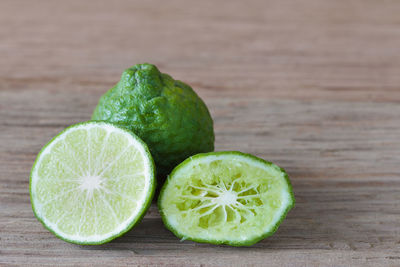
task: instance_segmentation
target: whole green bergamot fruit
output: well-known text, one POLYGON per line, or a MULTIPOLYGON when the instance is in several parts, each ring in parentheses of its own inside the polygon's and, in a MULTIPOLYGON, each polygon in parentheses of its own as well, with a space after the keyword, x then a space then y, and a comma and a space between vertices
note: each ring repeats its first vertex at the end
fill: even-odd
POLYGON ((149 64, 138 64, 124 71, 119 82, 100 98, 99 102, 92 116, 92 120, 100 120, 118 124, 132 131, 142 139, 148 146, 155 161, 159 179, 163 180, 175 166, 188 157, 201 152, 209 152, 214 150, 214 140, 213 121, 205 104, 191 87, 180 81, 174 79, 170 76, 159 71, 156 66, 149 64))

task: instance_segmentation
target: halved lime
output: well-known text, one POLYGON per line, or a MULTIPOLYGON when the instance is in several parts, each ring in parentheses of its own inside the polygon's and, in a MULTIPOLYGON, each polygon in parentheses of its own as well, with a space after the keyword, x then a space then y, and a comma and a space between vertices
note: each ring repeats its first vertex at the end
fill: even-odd
POLYGON ((50 141, 40 152, 32 168, 30 182, 30 192, 32 207, 36 216, 46 228, 65 241, 80 244, 100 244, 105 243, 123 234, 133 227, 143 216, 150 204, 155 191, 155 173, 154 164, 149 151, 145 143, 132 133, 109 123, 91 121, 74 125, 66 129, 50 141))
POLYGON ((174 169, 162 188, 158 201, 159 209, 165 224, 178 238, 215 244, 225 244, 235 246, 249 246, 273 234, 290 209, 294 206, 294 197, 288 177, 285 171, 274 164, 251 155, 238 152, 213 152, 209 153, 199 154, 187 159, 174 169))

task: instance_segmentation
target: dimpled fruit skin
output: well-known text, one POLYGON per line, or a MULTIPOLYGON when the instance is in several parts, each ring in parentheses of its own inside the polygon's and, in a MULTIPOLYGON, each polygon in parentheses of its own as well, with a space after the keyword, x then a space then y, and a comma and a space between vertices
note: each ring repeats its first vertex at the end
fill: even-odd
POLYGON ((132 131, 142 139, 148 145, 155 162, 159 179, 163 180, 175 166, 188 157, 201 152, 209 152, 214 150, 214 139, 213 122, 207 107, 191 87, 159 71, 156 66, 149 64, 138 64, 124 71, 119 82, 100 98, 99 102, 92 116, 92 120, 100 120, 118 124, 132 131))

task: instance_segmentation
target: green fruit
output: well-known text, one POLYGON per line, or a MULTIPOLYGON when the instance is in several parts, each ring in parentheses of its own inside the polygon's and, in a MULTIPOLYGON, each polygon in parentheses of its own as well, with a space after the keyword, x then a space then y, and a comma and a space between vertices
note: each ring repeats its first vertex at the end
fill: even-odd
POLYGON ((214 152, 212 153, 199 154, 189 158, 175 168, 163 186, 158 201, 159 210, 165 225, 178 237, 182 239, 215 244, 225 244, 233 246, 249 246, 273 234, 290 209, 294 206, 294 197, 288 177, 284 170, 273 164, 251 155, 238 152, 214 152))
POLYGON ((105 243, 121 235, 129 230, 143 217, 151 202, 155 189, 155 175, 154 164, 146 144, 131 132, 108 123, 100 122, 85 122, 67 128, 54 138, 41 150, 32 168, 30 180, 30 192, 32 207, 36 216, 46 228, 65 241, 78 244, 100 244, 105 243))
POLYGON ((213 121, 205 104, 189 86, 180 81, 174 79, 170 76, 159 71, 153 64, 138 64, 124 71, 120 80, 115 86, 102 96, 93 114, 92 119, 106 121, 118 124, 130 130, 139 136, 148 146, 153 156, 157 168, 157 172, 162 179, 180 162, 186 158, 197 153, 213 151, 214 145, 213 121))

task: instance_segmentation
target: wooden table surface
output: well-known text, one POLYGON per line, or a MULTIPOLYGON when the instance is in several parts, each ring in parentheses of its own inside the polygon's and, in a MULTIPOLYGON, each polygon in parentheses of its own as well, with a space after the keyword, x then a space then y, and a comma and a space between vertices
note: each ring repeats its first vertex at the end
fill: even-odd
POLYGON ((400 2, 375 0, 326 1, 316 0, 281 1, 155 1, 36 1, 2 0, 0 4, 0 265, 154 265, 219 266, 248 265, 281 266, 400 266, 400 2), (29 173, 34 160, 41 147, 66 126, 89 119, 99 97, 117 81, 123 69, 142 61, 156 64, 161 70, 191 85, 206 102, 214 119, 216 138, 216 150, 238 150, 251 153, 276 163, 287 170, 292 182, 297 203, 275 235, 251 247, 237 248, 180 241, 164 227, 154 203, 140 225, 122 237, 102 246, 78 246, 61 241, 43 228, 32 213, 29 196, 29 173))

